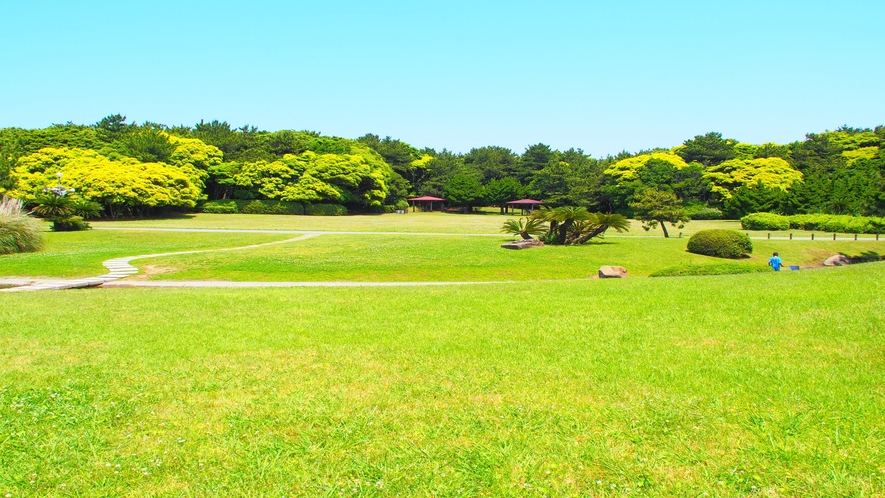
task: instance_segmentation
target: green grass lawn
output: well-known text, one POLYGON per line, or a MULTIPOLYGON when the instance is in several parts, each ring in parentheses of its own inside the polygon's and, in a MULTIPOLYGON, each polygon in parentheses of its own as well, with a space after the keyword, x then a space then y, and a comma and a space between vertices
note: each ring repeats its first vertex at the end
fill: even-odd
POLYGON ((285 234, 196 233, 133 231, 104 231, 91 230, 78 232, 46 232, 46 247, 41 252, 0 255, 0 277, 60 277, 71 278, 96 276, 108 271, 100 264, 105 260, 120 257, 176 251, 235 247, 258 243, 284 240, 294 236, 285 234))
MULTIPOLYGON (((601 265, 617 265, 626 267, 632 276, 647 276, 654 271, 684 263, 718 264, 722 259, 687 253, 686 248, 687 239, 632 237, 609 238, 602 242, 573 247, 555 246, 516 251, 499 248, 507 238, 374 235, 334 235, 330 234, 290 243, 245 251, 198 254, 136 260, 132 263, 145 271, 139 278, 167 280, 296 281, 478 281, 576 279, 595 275, 601 265)), ((833 241, 766 241, 755 241, 754 256, 738 263, 764 267, 772 251, 780 251, 786 263, 803 266, 818 265, 827 257, 842 251, 851 254, 885 249, 875 242, 833 241)))
POLYGON ((875 496, 885 494, 885 287, 885 263, 824 270, 696 278, 606 280, 431 288, 161 289, 101 289, 0 295, 0 495, 37 496, 698 496, 875 496))
MULTIPOLYGON (((161 219, 117 221, 96 221, 91 223, 95 228, 112 227, 193 228, 222 229, 254 229, 386 232, 450 233, 455 234, 498 234, 505 220, 519 218, 519 216, 504 216, 496 214, 469 215, 435 212, 431 213, 411 212, 405 215, 392 214, 374 215, 354 215, 335 217, 271 215, 242 215, 195 213, 175 218, 161 219)), ((686 236, 700 229, 711 228, 741 229, 738 221, 691 221, 682 229, 667 227, 674 238, 681 230, 686 236)), ((660 229, 649 231, 642 230, 640 222, 633 220, 628 235, 663 237, 663 233, 660 229)))

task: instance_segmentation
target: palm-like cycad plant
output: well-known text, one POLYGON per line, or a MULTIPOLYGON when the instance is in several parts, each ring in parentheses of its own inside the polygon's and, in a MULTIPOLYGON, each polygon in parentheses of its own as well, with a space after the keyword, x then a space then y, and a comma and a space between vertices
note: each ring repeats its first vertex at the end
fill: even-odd
POLYGON ((505 222, 501 230, 503 232, 521 236, 524 240, 532 239, 532 235, 540 235, 546 232, 547 229, 543 221, 538 219, 525 218, 521 218, 518 220, 509 220, 505 222))

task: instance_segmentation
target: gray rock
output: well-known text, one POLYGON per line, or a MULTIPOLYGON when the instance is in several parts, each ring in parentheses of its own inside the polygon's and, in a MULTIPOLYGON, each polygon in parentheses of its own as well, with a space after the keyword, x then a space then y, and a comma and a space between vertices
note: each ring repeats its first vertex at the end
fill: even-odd
POLYGON ((540 247, 544 245, 544 243, 537 239, 528 239, 524 240, 517 240, 500 245, 502 248, 509 249, 523 249, 535 247, 540 247))
POLYGON ((628 278, 628 273, 626 268, 619 266, 603 266, 599 268, 598 274, 599 278, 628 278))
POLYGON ((842 254, 838 254, 832 256, 828 258, 823 262, 824 266, 841 266, 850 264, 850 259, 846 256, 842 254))

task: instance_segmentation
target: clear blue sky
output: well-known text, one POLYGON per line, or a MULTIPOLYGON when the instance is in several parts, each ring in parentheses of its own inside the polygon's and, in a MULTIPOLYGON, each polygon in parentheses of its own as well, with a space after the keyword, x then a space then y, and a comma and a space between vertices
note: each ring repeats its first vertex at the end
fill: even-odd
POLYGON ((713 131, 747 142, 787 142, 844 124, 863 128, 885 123, 884 1, 590 1, 463 1, 387 2, 297 1, 186 1, 114 2, 0 0, 0 126, 36 128, 69 121, 88 124, 114 113, 171 125, 217 119, 267 130, 308 129, 353 139, 367 132, 399 138, 415 146, 462 151, 486 145, 503 145, 521 153, 530 144, 543 142, 560 149, 576 147, 598 156, 619 151, 677 145, 697 134, 713 131))

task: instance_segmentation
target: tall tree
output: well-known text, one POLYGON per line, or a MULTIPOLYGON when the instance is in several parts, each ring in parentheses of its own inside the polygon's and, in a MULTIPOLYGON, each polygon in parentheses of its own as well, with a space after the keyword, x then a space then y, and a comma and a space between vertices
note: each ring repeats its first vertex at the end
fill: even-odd
POLYGON ((679 147, 676 151, 686 162, 691 162, 696 161, 706 166, 715 165, 727 160, 737 157, 734 148, 738 141, 731 139, 723 139, 721 133, 715 132, 710 132, 704 135, 698 135, 693 138, 684 142, 683 146, 679 147))

